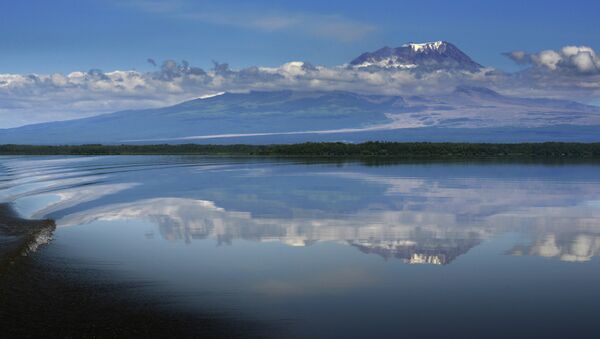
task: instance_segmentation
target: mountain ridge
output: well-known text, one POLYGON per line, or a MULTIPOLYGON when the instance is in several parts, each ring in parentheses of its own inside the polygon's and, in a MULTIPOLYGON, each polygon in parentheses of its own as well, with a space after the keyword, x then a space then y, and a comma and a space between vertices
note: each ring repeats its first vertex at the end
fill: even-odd
POLYGON ((598 140, 598 136, 584 134, 597 132, 592 126, 600 126, 600 108, 563 100, 524 98, 506 96, 485 87, 459 86, 447 95, 428 97, 410 97, 360 94, 342 91, 252 91, 244 93, 226 93, 208 98, 196 99, 163 108, 121 111, 81 119, 35 124, 0 131, 0 144, 61 144, 145 142, 220 142, 254 140, 275 140, 274 142, 332 141, 401 140, 444 140, 444 135, 454 141, 488 141, 474 130, 490 129, 493 141, 512 141, 510 135, 497 132, 499 128, 521 136, 518 141, 527 141, 528 132, 545 131, 531 141, 553 141, 552 135, 561 134, 561 140, 598 140))
MULTIPOLYGON (((179 142, 193 140, 197 142, 217 141, 273 140, 277 142, 334 141, 403 140, 430 140, 443 141, 444 136, 455 141, 467 142, 489 140, 472 131, 489 129, 492 141, 514 141, 509 134, 520 135, 518 141, 541 141, 551 141, 557 135, 568 141, 587 140, 600 140, 594 126, 600 126, 600 107, 590 106, 571 101, 540 98, 527 98, 505 95, 486 87, 459 85, 444 94, 406 97, 396 95, 364 94, 339 90, 321 91, 317 90, 297 91, 286 89, 271 91, 225 92, 215 95, 193 99, 170 106, 158 108, 121 111, 79 119, 36 124, 0 130, 0 143, 61 144, 140 142, 179 142)), ((408 43, 396 48, 385 47, 373 52, 364 53, 349 63, 348 67, 365 68, 407 69, 411 72, 435 72, 439 70, 463 72, 479 70, 483 67, 451 43, 443 40, 425 43, 408 43)))
POLYGON ((349 65, 355 68, 373 68, 396 69, 423 70, 436 70, 440 69, 476 71, 482 68, 483 66, 474 61, 457 47, 451 43, 446 41, 436 41, 425 43, 408 43, 394 48, 386 46, 373 52, 367 52, 352 60, 349 65))

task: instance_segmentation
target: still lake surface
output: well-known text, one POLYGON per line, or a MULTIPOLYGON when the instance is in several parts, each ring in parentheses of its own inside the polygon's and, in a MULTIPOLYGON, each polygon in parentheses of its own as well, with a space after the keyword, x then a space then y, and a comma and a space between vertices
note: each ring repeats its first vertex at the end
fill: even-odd
POLYGON ((597 333, 600 299, 600 166, 591 164, 411 163, 369 166, 359 163, 305 163, 289 160, 188 156, 0 157, 0 202, 8 202, 25 218, 51 218, 57 222, 52 240, 32 255, 42 258, 61 258, 82 267, 101 267, 116 281, 153 281, 142 293, 180 310, 206 312, 273 325, 279 336, 299 337, 500 336, 592 336, 597 333))

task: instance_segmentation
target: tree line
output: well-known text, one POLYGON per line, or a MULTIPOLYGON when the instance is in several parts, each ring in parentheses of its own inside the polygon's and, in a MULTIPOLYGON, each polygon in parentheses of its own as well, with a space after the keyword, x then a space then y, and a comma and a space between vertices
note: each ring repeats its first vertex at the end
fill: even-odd
POLYGON ((105 145, 98 144, 76 145, 24 145, 8 144, 0 145, 0 155, 136 155, 183 154, 297 157, 344 158, 375 158, 408 159, 416 158, 431 159, 529 158, 553 159, 558 158, 587 159, 600 159, 600 143, 564 143, 560 142, 499 144, 485 143, 443 143, 421 142, 368 142, 356 144, 337 142, 309 142, 296 144, 251 145, 245 144, 222 145, 206 144, 105 145))

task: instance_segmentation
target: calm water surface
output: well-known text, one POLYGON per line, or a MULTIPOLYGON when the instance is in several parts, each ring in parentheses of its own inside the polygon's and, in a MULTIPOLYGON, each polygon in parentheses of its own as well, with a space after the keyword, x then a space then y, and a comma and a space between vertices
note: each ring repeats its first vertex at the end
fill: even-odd
POLYGON ((187 156, 124 156, 116 157, 0 157, 0 202, 9 202, 25 218, 54 218, 57 228, 51 241, 33 254, 43 259, 59 257, 83 267, 103 267, 115 281, 154 281, 144 293, 185 311, 211 312, 272 324, 288 337, 512 336, 591 336, 598 331, 597 321, 600 301, 600 165, 463 164, 402 164, 370 167, 356 163, 334 164, 303 164, 299 162, 187 156))

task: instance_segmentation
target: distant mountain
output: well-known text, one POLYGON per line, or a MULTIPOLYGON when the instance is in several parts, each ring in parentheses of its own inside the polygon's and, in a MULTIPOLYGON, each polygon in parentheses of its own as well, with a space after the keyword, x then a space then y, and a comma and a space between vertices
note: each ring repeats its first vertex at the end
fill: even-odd
POLYGON ((503 95, 490 89, 484 87, 464 86, 458 86, 448 98, 446 99, 458 104, 466 104, 468 101, 476 104, 482 104, 487 101, 518 106, 523 106, 544 107, 548 109, 559 110, 578 110, 584 112, 600 112, 598 107, 583 104, 572 101, 566 100, 542 98, 526 98, 509 96, 503 95))
MULTIPOLYGON (((477 237, 458 238, 446 237, 442 238, 432 237, 430 235, 425 238, 416 236, 410 239, 394 240, 357 240, 349 241, 349 244, 359 249, 361 252, 369 254, 371 253, 379 255, 385 259, 392 258, 396 258, 410 264, 423 264, 446 265, 450 263, 458 257, 466 253, 472 248, 480 244, 482 240, 477 237)), ((419 233, 418 230, 412 233, 419 233)))
POLYGON ((37 144, 135 143, 179 143, 192 142, 215 143, 279 143, 317 141, 342 141, 357 142, 371 140, 406 141, 514 142, 523 141, 600 141, 600 108, 562 100, 512 97, 501 94, 487 88, 460 86, 448 95, 412 97, 365 95, 339 91, 327 92, 299 92, 289 91, 228 93, 208 98, 191 100, 174 106, 154 109, 124 111, 81 119, 38 124, 9 129, 0 130, 0 143, 37 144))
POLYGON ((503 95, 487 88, 481 87, 459 86, 451 94, 417 99, 409 98, 405 100, 408 107, 419 108, 421 110, 410 115, 414 125, 420 123, 421 127, 429 126, 463 128, 487 128, 508 127, 535 128, 564 125, 585 126, 600 125, 600 107, 581 104, 573 101, 542 98, 525 98, 503 95))
POLYGON ((191 100, 174 106, 152 109, 123 111, 80 119, 37 124, 10 129, 0 130, 0 143, 31 143, 35 144, 78 143, 117 143, 126 141, 148 139, 163 139, 202 135, 267 133, 354 128, 389 122, 386 112, 401 112, 405 109, 403 97, 394 96, 364 95, 338 91, 330 92, 299 92, 285 91, 263 92, 253 91, 248 93, 228 93, 208 98, 191 100))
POLYGON ((384 47, 374 52, 365 53, 350 62, 350 67, 363 68, 381 68, 404 69, 414 69, 430 71, 440 69, 475 71, 483 67, 475 62, 467 55, 451 43, 444 41, 435 41, 437 42, 419 43, 409 43, 396 48, 384 47))

